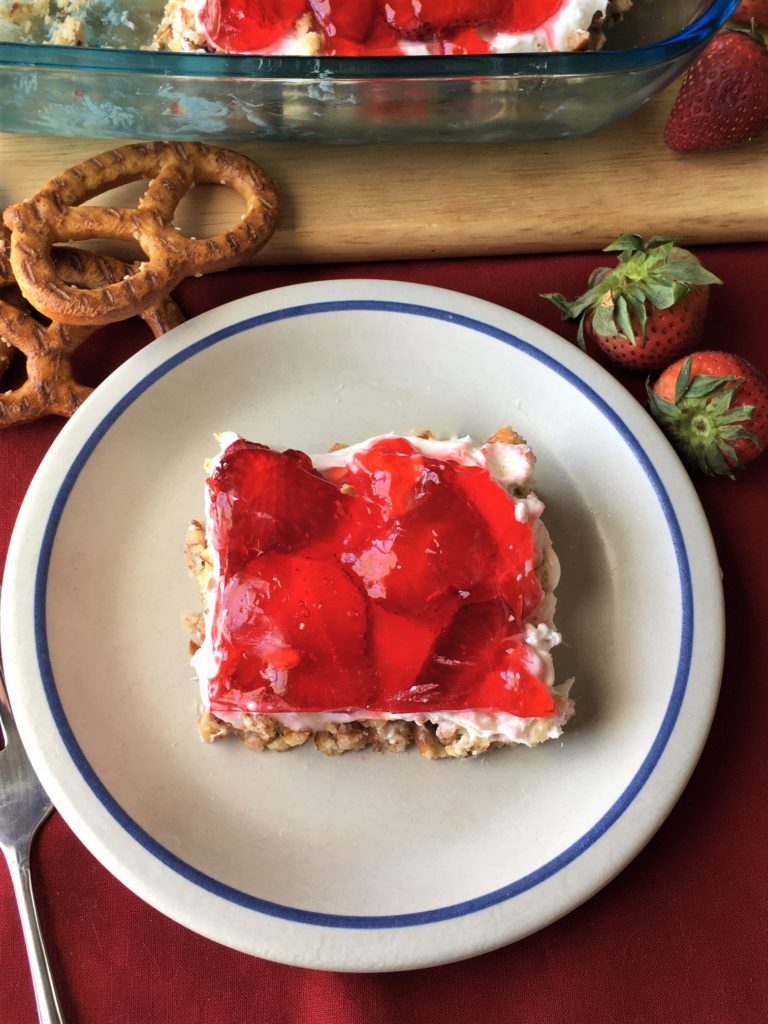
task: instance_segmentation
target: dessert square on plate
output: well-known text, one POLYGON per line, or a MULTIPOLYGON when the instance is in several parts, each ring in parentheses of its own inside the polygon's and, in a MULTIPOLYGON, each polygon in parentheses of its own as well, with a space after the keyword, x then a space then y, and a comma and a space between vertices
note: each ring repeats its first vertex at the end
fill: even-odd
POLYGON ((561 641, 553 620, 559 564, 540 516, 544 507, 529 486, 535 460, 530 446, 509 428, 500 429, 483 445, 466 438, 440 440, 433 437, 384 435, 319 456, 276 450, 226 434, 206 482, 206 525, 194 521, 187 537, 188 562, 202 589, 205 614, 194 618, 193 664, 201 683, 201 736, 210 742, 231 730, 254 749, 288 750, 313 739, 326 755, 365 748, 401 752, 413 741, 425 758, 462 757, 513 744, 533 745, 560 735, 573 710, 568 683, 555 689, 551 648, 561 641))

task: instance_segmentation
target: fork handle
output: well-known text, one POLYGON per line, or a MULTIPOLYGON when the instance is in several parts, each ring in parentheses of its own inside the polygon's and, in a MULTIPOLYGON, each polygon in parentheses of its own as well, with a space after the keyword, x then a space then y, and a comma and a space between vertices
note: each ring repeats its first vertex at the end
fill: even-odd
POLYGON ((61 1009, 44 943, 33 892, 28 849, 5 850, 12 882, 18 905, 24 938, 31 971, 34 992, 40 1024, 64 1024, 64 1017, 61 1009))

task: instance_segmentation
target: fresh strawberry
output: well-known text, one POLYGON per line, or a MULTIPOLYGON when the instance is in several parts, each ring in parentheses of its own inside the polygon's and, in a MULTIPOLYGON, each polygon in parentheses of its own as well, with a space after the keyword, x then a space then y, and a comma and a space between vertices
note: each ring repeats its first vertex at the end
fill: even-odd
POLYGON ((749 24, 753 21, 762 26, 768 26, 768 0, 741 0, 741 2, 731 16, 732 20, 741 23, 749 24))
POLYGON ((764 374, 741 356, 706 350, 679 360, 667 368, 648 392, 651 413, 666 432, 685 461, 707 474, 733 476, 733 471, 757 457, 768 444, 768 380, 764 374))
POLYGON ((605 248, 606 252, 619 251, 618 265, 613 268, 598 267, 590 276, 588 290, 576 300, 569 301, 559 293, 548 293, 541 296, 553 302, 561 312, 564 319, 579 319, 577 342, 585 350, 585 334, 597 344, 609 358, 632 370, 650 370, 663 368, 673 359, 695 348, 701 336, 709 299, 709 284, 722 283, 716 276, 704 269, 692 253, 675 245, 672 239, 655 236, 646 241, 634 234, 625 234, 605 248))
POLYGON ((681 152, 717 149, 754 140, 768 129, 768 54, 762 37, 753 25, 749 30, 729 30, 719 33, 708 45, 688 70, 665 127, 664 140, 671 149, 681 152))

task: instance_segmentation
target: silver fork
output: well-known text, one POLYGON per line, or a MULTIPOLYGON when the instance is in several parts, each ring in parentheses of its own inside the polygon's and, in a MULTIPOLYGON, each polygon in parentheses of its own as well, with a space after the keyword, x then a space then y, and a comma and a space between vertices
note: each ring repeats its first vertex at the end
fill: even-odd
POLYGON ((23 933, 29 960, 38 1014, 41 1024, 65 1024, 61 1010, 45 948, 33 893, 29 860, 32 841, 39 826, 51 811, 52 805, 33 769, 22 744, 10 706, 0 660, 0 728, 5 744, 0 754, 0 846, 7 861, 19 909, 23 933))

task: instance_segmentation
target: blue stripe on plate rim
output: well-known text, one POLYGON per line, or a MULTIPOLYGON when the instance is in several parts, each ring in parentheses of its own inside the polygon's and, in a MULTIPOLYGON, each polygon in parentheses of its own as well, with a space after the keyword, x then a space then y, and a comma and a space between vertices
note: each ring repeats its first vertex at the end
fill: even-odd
POLYGON ((211 333, 167 359, 130 388, 99 422, 74 458, 56 495, 45 527, 35 579, 34 606, 34 630, 38 665, 48 706, 70 758, 98 800, 122 828, 151 855, 192 884, 238 906, 292 922, 328 927, 362 929, 399 928, 440 922, 481 911, 526 892, 559 872, 595 843, 618 820, 644 786, 663 753, 675 725, 687 687, 693 647, 693 591, 689 562, 683 536, 672 502, 650 458, 628 426, 594 389, 552 356, 508 332, 463 315, 428 306, 396 301, 355 299, 307 303, 249 317, 211 333), (662 509, 676 556, 681 592, 682 616, 679 659, 670 698, 657 734, 636 774, 619 798, 585 834, 551 860, 526 875, 492 892, 458 903, 429 910, 389 915, 347 915, 318 912, 284 905, 244 893, 203 873, 163 847, 122 809, 97 776, 78 743, 66 717, 57 692, 47 642, 46 595, 51 553, 62 512, 80 473, 97 444, 128 407, 152 385, 186 360, 240 332, 281 320, 328 312, 352 312, 362 310, 404 314, 448 321, 511 346, 549 368, 592 403, 621 436, 647 476, 662 509))

